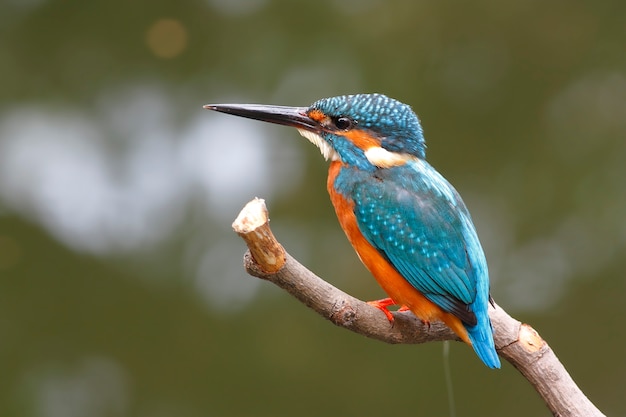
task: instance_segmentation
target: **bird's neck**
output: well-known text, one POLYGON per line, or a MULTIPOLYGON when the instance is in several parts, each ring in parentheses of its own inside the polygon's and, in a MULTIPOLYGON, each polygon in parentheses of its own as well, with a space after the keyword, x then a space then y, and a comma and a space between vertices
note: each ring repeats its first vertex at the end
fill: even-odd
POLYGON ((339 174, 341 169, 345 165, 339 160, 334 160, 336 161, 331 161, 328 174, 327 181, 327 189, 332 198, 333 194, 336 192, 334 185, 336 179, 339 174))
POLYGON ((349 167, 340 161, 333 161, 330 165, 327 186, 328 192, 333 206, 340 224, 346 235, 353 246, 355 246, 359 236, 358 228, 354 214, 354 203, 352 199, 345 195, 336 187, 336 181, 342 170, 349 167))
POLYGON ((375 174, 376 170, 373 171, 360 169, 359 167, 351 165, 341 161, 334 161, 330 164, 327 182, 327 189, 338 216, 341 220, 344 211, 348 212, 352 212, 352 208, 354 204, 353 199, 353 194, 355 185, 371 179, 375 174))

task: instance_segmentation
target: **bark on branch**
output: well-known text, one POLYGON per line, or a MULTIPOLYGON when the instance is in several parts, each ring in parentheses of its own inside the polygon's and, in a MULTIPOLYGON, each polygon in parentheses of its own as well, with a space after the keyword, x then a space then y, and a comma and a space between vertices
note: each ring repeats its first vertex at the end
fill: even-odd
MULTIPOLYGON (((245 206, 233 224, 233 228, 245 241, 249 249, 244 258, 245 271, 254 276, 272 282, 336 325, 371 338, 393 344, 415 344, 433 341, 459 340, 457 336, 442 323, 433 323, 429 326, 425 325, 410 312, 394 312, 395 324, 391 326, 385 315, 378 309, 338 289, 314 274, 289 255, 275 238, 269 226, 269 219, 264 200, 254 199, 245 206)), ((489 311, 495 334, 495 344, 499 355, 517 368, 538 392, 555 417, 588 417, 605 416, 588 399, 575 383, 549 346, 530 325, 517 321, 497 305, 489 311)))

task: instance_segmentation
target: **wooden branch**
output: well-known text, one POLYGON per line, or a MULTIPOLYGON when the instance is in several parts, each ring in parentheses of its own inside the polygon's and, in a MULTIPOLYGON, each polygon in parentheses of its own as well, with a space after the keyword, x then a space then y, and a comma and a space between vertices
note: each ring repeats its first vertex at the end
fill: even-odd
MULTIPOLYGON (((390 324, 385 315, 378 309, 345 293, 318 277, 291 257, 277 241, 270 229, 267 209, 263 200, 255 199, 246 205, 233 224, 233 228, 245 241, 249 249, 244 258, 244 265, 249 274, 270 281, 286 291, 322 316, 337 325, 371 338, 394 344, 415 344, 433 341, 459 340, 457 336, 441 322, 425 325, 410 312, 394 312, 394 324, 390 324)), ((488 311, 494 328, 496 348, 499 354, 521 372, 537 391, 553 414, 560 417, 596 417, 604 416, 588 399, 575 383, 549 346, 532 327, 514 319, 497 305, 488 311)))

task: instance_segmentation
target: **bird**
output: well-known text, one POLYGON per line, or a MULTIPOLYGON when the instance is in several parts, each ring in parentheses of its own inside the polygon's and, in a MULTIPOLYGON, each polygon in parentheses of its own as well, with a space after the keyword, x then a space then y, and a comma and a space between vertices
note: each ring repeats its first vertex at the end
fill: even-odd
POLYGON ((207 104, 205 109, 296 128, 299 133, 319 148, 324 158, 330 162, 327 181, 327 189, 341 227, 362 262, 389 297, 371 303, 383 311, 392 323, 394 317, 387 308, 394 304, 413 312, 422 322, 441 321, 471 347, 488 368, 500 368, 500 361, 495 348, 492 325, 488 315, 488 305, 493 303, 490 293, 487 261, 470 214, 459 193, 439 172, 426 161, 426 144, 420 120, 410 106, 383 94, 374 93, 346 95, 320 99, 307 107, 295 107, 255 104, 207 104))

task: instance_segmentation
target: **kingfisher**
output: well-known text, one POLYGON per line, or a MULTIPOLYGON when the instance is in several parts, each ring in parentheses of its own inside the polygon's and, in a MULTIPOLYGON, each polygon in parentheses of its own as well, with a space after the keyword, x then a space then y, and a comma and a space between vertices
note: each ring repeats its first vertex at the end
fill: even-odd
POLYGON ((296 128, 301 135, 317 146, 326 160, 330 161, 327 188, 341 227, 361 260, 389 297, 370 303, 382 310, 391 322, 394 318, 388 308, 394 304, 411 311, 423 322, 442 321, 473 349, 479 358, 490 368, 500 368, 500 362, 494 346, 493 331, 488 314, 488 304, 493 302, 490 295, 487 262, 469 212, 455 188, 426 161, 426 145, 420 121, 410 106, 381 94, 356 94, 320 99, 308 107, 294 107, 252 104, 209 104, 203 108, 220 112, 296 128))

